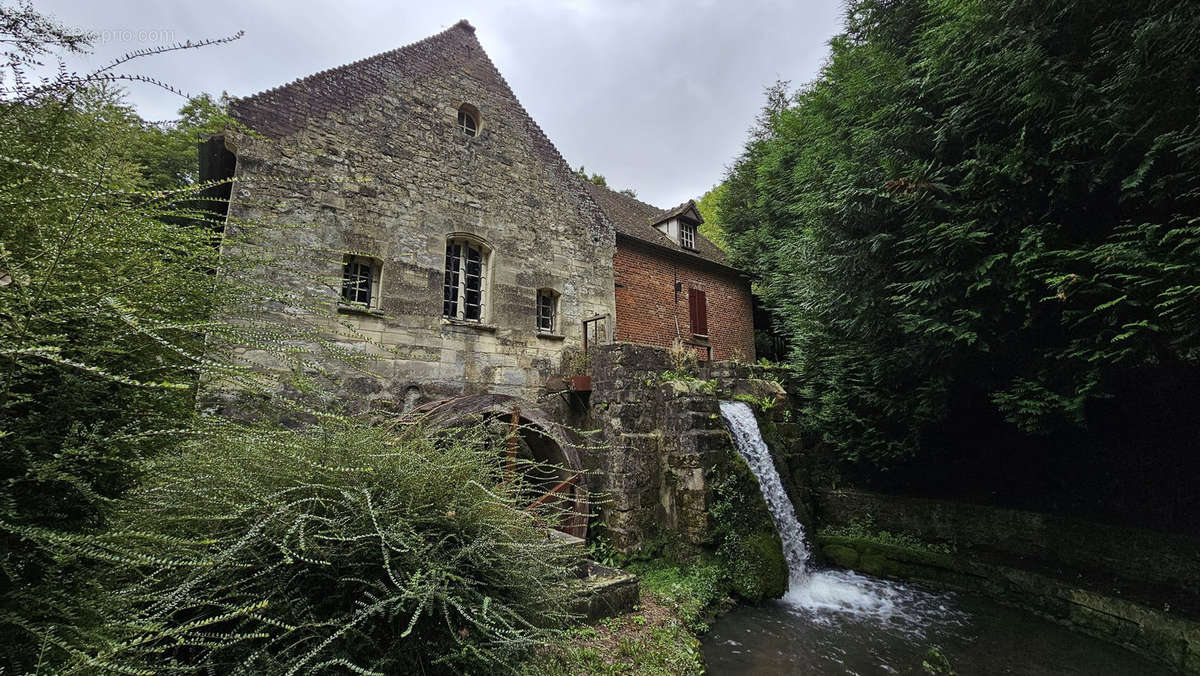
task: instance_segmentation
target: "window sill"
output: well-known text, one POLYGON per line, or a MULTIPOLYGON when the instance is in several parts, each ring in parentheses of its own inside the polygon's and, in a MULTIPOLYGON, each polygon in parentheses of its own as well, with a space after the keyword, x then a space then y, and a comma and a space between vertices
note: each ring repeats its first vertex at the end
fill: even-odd
POLYGON ((339 314, 349 314, 364 315, 376 317, 383 317, 384 313, 380 309, 366 307, 366 306, 350 304, 338 302, 336 309, 339 314))
POLYGON ((536 334, 538 338, 547 340, 556 341, 560 341, 565 340, 565 335, 561 334, 542 332, 537 332, 536 334))
POLYGON ((496 332, 498 327, 495 325, 472 321, 456 319, 442 317, 442 325, 445 327, 452 327, 467 328, 479 331, 492 333, 496 332))
POLYGON ((693 339, 704 341, 708 341, 710 337, 706 334, 692 334, 693 339))

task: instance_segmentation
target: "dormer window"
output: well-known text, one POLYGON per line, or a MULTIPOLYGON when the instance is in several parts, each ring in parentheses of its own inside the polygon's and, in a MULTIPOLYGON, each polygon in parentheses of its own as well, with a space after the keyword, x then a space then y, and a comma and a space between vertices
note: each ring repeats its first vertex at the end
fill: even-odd
POLYGON ((480 118, 478 109, 471 105, 465 103, 460 106, 458 111, 457 124, 459 131, 467 137, 477 137, 480 127, 480 118))
POLYGON ((684 222, 680 224, 680 242, 682 247, 687 249, 696 250, 696 241, 697 225, 684 222))

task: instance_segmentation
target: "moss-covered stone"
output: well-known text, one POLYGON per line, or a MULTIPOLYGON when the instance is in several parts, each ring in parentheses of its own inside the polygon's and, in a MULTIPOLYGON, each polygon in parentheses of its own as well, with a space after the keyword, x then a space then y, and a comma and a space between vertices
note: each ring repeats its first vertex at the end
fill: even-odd
POLYGON ((759 603, 769 598, 780 598, 787 590, 789 573, 779 536, 773 531, 760 531, 749 536, 743 541, 741 551, 729 561, 729 571, 732 590, 741 597, 753 603, 759 603))
POLYGON ((856 548, 840 544, 828 544, 823 547, 822 551, 829 561, 840 567, 849 568, 853 568, 858 564, 859 554, 856 548))
POLYGON ((865 573, 876 576, 885 576, 888 561, 886 556, 878 550, 868 549, 860 555, 857 569, 865 573))
POLYGON ((781 542, 756 479, 746 462, 735 451, 730 443, 728 448, 718 455, 719 459, 709 471, 706 479, 711 491, 709 515, 710 537, 709 544, 714 547, 733 593, 755 604, 769 598, 779 598, 787 591, 788 569, 781 542))

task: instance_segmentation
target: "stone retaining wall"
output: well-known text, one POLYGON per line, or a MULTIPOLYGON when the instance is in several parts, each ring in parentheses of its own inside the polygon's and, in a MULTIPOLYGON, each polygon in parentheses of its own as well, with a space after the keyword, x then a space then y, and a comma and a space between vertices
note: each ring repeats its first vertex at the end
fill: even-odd
POLYGON ((1027 570, 978 561, 961 552, 950 554, 889 545, 855 538, 823 535, 815 538, 816 544, 827 559, 835 564, 868 574, 896 579, 925 581, 953 589, 981 593, 1009 605, 1020 607, 1094 637, 1113 643, 1186 674, 1200 674, 1200 623, 1172 614, 1169 609, 1156 608, 1086 589, 1054 577, 1027 570))
POLYGON ((816 497, 819 521, 824 525, 838 526, 870 516, 878 529, 911 534, 926 541, 951 543, 959 548, 1013 557, 1034 564, 1044 564, 1097 573, 1132 581, 1156 585, 1185 594, 1200 595, 1195 583, 1200 573, 1200 541, 1182 536, 1110 526, 1052 515, 963 503, 886 495, 856 490, 820 491, 816 497))

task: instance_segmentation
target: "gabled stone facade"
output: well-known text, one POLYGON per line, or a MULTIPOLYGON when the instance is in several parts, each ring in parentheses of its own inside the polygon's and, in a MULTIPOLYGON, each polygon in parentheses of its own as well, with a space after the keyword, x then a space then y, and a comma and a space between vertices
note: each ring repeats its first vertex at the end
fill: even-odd
POLYGON ((464 21, 425 40, 235 101, 230 111, 241 126, 224 134, 223 145, 236 159, 213 158, 207 165, 234 168, 226 232, 236 235, 239 221, 268 225, 269 246, 300 253, 298 265, 265 271, 274 285, 315 293, 341 314, 343 346, 371 356, 366 372, 345 369, 343 388, 350 409, 403 409, 415 403, 468 394, 505 394, 528 400, 544 399, 553 376, 581 374, 583 366, 571 357, 583 351, 583 322, 591 319, 589 338, 598 343, 617 341, 666 346, 681 338, 708 359, 754 358, 750 286, 713 244, 694 231, 701 219, 692 201, 667 211, 593 185, 575 174, 521 105, 464 21), (329 280, 319 288, 311 288, 313 279, 329 280), (696 326, 701 310, 708 328, 696 326))
POLYGON ((225 145, 236 154, 236 182, 230 202, 229 229, 240 220, 279 224, 279 247, 307 249, 306 269, 271 271, 279 285, 295 285, 319 277, 330 279, 327 298, 366 339, 359 348, 378 353, 372 368, 382 379, 346 373, 347 398, 359 409, 484 391, 533 398, 544 392, 547 378, 560 372, 565 351, 582 346, 581 319, 608 316, 596 327, 606 342, 612 333, 614 232, 611 225, 546 137, 528 115, 482 49, 469 24, 461 22, 445 32, 409 46, 319 74, 233 103, 233 117, 262 136, 229 132, 225 145), (487 256, 482 317, 475 321, 443 317, 447 240, 459 236, 481 245, 487 256), (373 307, 354 308, 342 302, 339 279, 350 254, 376 263, 373 307), (537 290, 552 289, 557 301, 555 325, 549 333, 536 330, 537 290), (478 136, 468 136, 458 126, 458 112, 465 103, 477 114, 478 136))

